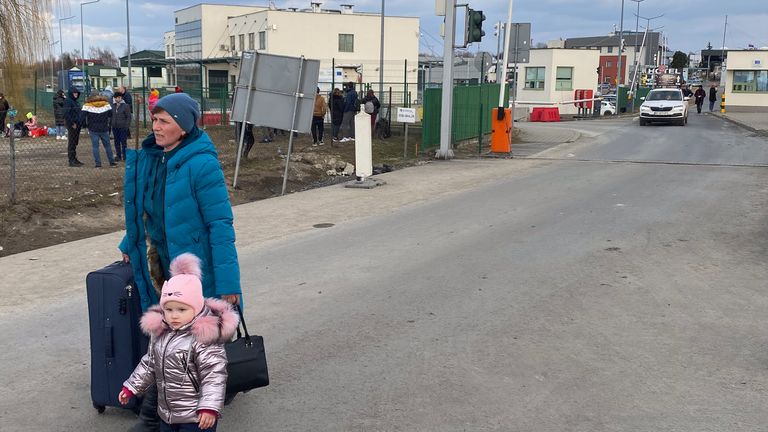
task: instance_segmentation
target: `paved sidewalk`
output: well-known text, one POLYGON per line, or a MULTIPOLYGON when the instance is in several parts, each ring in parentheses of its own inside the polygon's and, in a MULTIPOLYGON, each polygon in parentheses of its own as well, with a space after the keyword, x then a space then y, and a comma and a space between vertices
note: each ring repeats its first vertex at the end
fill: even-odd
MULTIPOLYGON (((476 159, 470 160, 457 159, 449 161, 437 161, 376 176, 388 184, 371 190, 346 188, 342 185, 324 187, 241 205, 234 208, 238 252, 245 257, 255 248, 263 248, 272 241, 315 229, 313 225, 321 223, 339 224, 364 217, 395 211, 404 206, 437 199, 448 194, 474 188, 512 176, 525 175, 530 167, 542 163, 537 161, 476 159)), ((84 296, 86 274, 119 259, 121 255, 117 247, 125 232, 121 231, 0 258, 0 321, 34 306, 42 299, 54 303, 58 297, 84 296)))
POLYGON ((716 111, 708 114, 717 116, 746 128, 754 132, 761 132, 768 131, 768 113, 762 112, 763 113, 753 112, 726 112, 724 115, 716 111))

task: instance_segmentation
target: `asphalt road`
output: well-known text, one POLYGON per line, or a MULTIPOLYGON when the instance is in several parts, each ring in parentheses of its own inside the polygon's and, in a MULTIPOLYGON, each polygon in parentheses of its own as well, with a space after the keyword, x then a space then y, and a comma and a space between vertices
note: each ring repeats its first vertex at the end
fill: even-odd
MULTIPOLYGON (((766 265, 768 180, 768 146, 765 141, 727 122, 693 113, 687 127, 661 126, 642 127, 627 118, 546 126, 579 129, 582 138, 532 156, 538 159, 496 162, 521 165, 519 171, 480 185, 360 218, 350 218, 328 228, 305 231, 240 248, 250 327, 265 335, 273 385, 239 397, 225 410, 219 431, 759 431, 768 423, 768 382, 766 265)), ((69 301, 47 303, 43 297, 17 317, 4 316, 0 328, 5 349, 0 354, 0 430, 121 430, 133 422, 130 414, 112 409, 98 416, 88 403, 87 332, 82 310, 69 301)), ((356 213, 356 202, 350 199, 348 212, 356 213)))

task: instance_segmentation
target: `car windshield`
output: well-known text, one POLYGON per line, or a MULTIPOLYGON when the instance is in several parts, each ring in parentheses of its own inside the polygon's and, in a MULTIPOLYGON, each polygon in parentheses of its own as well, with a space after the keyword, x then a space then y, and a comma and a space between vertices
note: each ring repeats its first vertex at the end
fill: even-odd
POLYGON ((677 91, 654 91, 656 92, 651 92, 648 96, 647 100, 653 101, 662 100, 678 101, 682 100, 682 96, 681 92, 677 91))

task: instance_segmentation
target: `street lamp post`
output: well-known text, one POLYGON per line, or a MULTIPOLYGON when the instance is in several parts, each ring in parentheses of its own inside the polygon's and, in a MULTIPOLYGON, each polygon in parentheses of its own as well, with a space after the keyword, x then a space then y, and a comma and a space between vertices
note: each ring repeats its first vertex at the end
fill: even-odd
POLYGON ((55 55, 55 45, 60 43, 60 41, 54 41, 50 43, 51 61, 51 87, 55 86, 54 85, 54 82, 58 82, 54 71, 55 55))
POLYGON ((82 2, 80 5, 80 10, 81 14, 80 15, 81 20, 80 18, 81 48, 81 64, 83 68, 83 72, 84 70, 84 45, 83 22, 83 6, 89 4, 95 3, 101 0, 91 0, 93 1, 82 2))
POLYGON ((130 27, 130 21, 129 4, 128 0, 126 0, 126 16, 127 36, 128 58, 127 56, 128 72, 128 88, 132 88, 132 73, 131 54, 131 50, 130 27))
MULTIPOLYGON (((62 28, 62 21, 64 21, 70 19, 75 18, 75 16, 70 16, 68 17, 59 19, 59 32, 60 36, 59 40, 60 52, 60 58, 61 70, 63 70, 63 49, 62 28)), ((59 87, 60 87, 64 84, 60 82, 59 82, 59 87)))

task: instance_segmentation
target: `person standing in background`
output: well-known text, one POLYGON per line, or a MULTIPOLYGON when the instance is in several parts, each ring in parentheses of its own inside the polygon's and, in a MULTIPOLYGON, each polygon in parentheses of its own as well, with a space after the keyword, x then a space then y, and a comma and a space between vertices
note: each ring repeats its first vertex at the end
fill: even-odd
POLYGON ((364 105, 365 112, 370 115, 371 119, 371 131, 373 135, 375 128, 376 120, 381 106, 380 102, 372 89, 369 89, 366 95, 362 101, 364 105))
POLYGON ((344 98, 343 116, 342 125, 342 138, 340 142, 354 141, 355 136, 354 117, 359 110, 359 104, 358 95, 355 89, 355 84, 350 81, 346 86, 346 92, 344 98))
POLYGON ((695 102, 697 109, 697 114, 701 114, 703 103, 706 96, 706 92, 703 90, 703 86, 699 86, 697 90, 696 90, 694 94, 695 102))
POLYGON ((132 115, 129 106, 124 102, 122 93, 114 93, 114 104, 112 120, 112 130, 114 141, 115 151, 115 161, 120 161, 125 159, 125 151, 127 147, 127 139, 132 115))
POLYGON ((0 135, 5 135, 7 132, 7 127, 5 122, 7 114, 10 108, 10 106, 3 93, 0 93, 0 131, 0 135))
POLYGON ((88 128, 90 139, 91 137, 93 155, 95 162, 95 168, 102 167, 99 147, 100 140, 105 150, 110 167, 116 167, 110 142, 110 127, 113 110, 106 96, 97 94, 88 98, 82 108, 83 114, 83 126, 88 128))
POLYGON ((76 158, 76 148, 79 143, 80 132, 82 126, 81 121, 82 115, 80 105, 78 101, 81 92, 76 88, 71 88, 68 93, 68 96, 65 102, 65 123, 67 130, 68 147, 67 147, 69 166, 74 167, 82 166, 84 164, 76 158))
POLYGON ((66 139, 66 132, 65 109, 66 98, 63 90, 59 90, 56 94, 53 99, 53 107, 55 123, 57 132, 56 137, 57 140, 61 140, 66 139))
POLYGON ((709 90, 709 110, 711 113, 714 109, 715 104, 717 100, 717 90, 716 85, 712 84, 709 90))
POLYGON ((330 105, 332 125, 332 139, 334 143, 340 140, 339 135, 343 118, 344 99, 341 90, 335 87, 332 93, 330 105))
POLYGON ((313 139, 313 146, 322 145, 324 144, 323 139, 325 114, 327 113, 328 107, 324 98, 320 93, 320 88, 318 87, 316 91, 316 95, 314 103, 313 115, 311 127, 311 132, 313 139))

